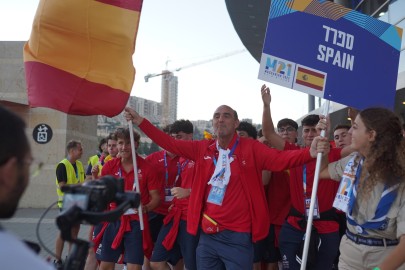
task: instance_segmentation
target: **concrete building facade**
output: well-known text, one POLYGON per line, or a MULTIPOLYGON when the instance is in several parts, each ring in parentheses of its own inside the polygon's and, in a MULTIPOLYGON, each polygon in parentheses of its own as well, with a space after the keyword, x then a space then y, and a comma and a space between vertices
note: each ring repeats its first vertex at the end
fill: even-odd
POLYGON ((25 121, 27 126, 26 130, 26 134, 29 140, 34 158, 35 164, 43 163, 41 170, 39 170, 31 177, 29 185, 20 203, 20 207, 25 207, 42 208, 47 207, 57 200, 56 191, 56 182, 55 171, 57 163, 66 156, 65 147, 68 141, 73 139, 81 141, 84 149, 83 155, 81 161, 86 164, 89 156, 94 155, 98 144, 96 133, 97 125, 97 116, 72 116, 52 109, 44 108, 30 108, 28 104, 23 61, 23 47, 25 42, 21 41, 0 41, 0 104, 21 116, 25 121), (52 134, 52 138, 46 143, 38 139, 38 129, 42 130, 43 133, 48 140, 52 134), (42 129, 43 124, 47 125, 50 129, 46 130, 42 129))

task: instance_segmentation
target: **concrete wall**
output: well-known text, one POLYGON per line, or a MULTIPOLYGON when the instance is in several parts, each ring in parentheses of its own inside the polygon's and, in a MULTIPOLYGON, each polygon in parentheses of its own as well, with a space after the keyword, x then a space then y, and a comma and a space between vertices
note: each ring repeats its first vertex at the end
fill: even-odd
POLYGON ((26 133, 30 142, 35 163, 43 162, 43 166, 39 173, 35 177, 31 177, 29 185, 20 203, 20 207, 28 207, 39 208, 46 207, 57 200, 56 194, 55 175, 56 164, 66 156, 65 146, 70 139, 81 140, 84 149, 83 156, 81 160, 86 165, 88 158, 96 153, 98 143, 96 134, 97 132, 97 116, 72 116, 52 109, 44 108, 29 108, 28 104, 22 55, 23 41, 2 41, 0 44, 0 104, 10 109, 20 115, 25 121, 27 125, 26 133), (53 137, 47 144, 38 144, 33 138, 33 132, 36 125, 44 123, 49 125, 53 132, 53 137))

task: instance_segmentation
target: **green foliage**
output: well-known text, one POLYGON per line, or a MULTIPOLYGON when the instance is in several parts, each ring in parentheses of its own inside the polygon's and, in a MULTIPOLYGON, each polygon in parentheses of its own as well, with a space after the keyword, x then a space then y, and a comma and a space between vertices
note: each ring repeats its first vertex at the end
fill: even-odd
POLYGON ((149 152, 149 154, 152 153, 159 151, 160 151, 160 149, 158 145, 156 143, 152 142, 150 145, 149 152))
POLYGON ((202 131, 201 131, 196 127, 194 128, 193 139, 196 140, 200 140, 204 139, 204 135, 202 131))

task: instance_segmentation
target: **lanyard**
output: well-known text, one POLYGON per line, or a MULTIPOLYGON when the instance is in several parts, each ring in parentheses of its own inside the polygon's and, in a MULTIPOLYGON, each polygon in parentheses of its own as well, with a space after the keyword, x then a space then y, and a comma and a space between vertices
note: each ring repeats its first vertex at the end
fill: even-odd
MULTIPOLYGON (((235 150, 237 145, 238 145, 239 141, 239 136, 238 136, 235 143, 234 144, 231 150, 228 155, 228 158, 230 158, 233 154, 235 150)), ((215 159, 215 156, 213 156, 213 160, 215 167, 217 163, 216 157, 215 159)))
POLYGON ((357 193, 357 189, 360 179, 362 169, 363 159, 362 159, 359 164, 357 168, 357 169, 354 181, 354 185, 350 192, 348 208, 348 213, 350 213, 351 214, 354 204, 356 200, 357 193))
POLYGON ((164 159, 165 175, 165 186, 168 186, 168 180, 169 174, 168 170, 167 155, 167 151, 164 151, 164 159))
MULTIPOLYGON (((177 163, 177 169, 178 167, 176 178, 175 176, 175 180, 173 184, 173 187, 175 187, 181 173, 184 169, 187 164, 188 164, 189 160, 188 159, 180 165, 180 162, 177 163)), ((167 188, 167 184, 168 184, 166 180, 166 186, 167 188)))
MULTIPOLYGON (((169 175, 168 166, 167 155, 167 151, 164 151, 164 158, 165 176, 165 186, 168 187, 168 181, 169 175)), ((182 165, 181 167, 179 161, 177 164, 177 174, 174 181, 173 185, 174 187, 179 177, 181 172, 187 164, 189 161, 190 160, 186 160, 182 165)))
POLYGON ((188 159, 182 163, 180 167, 180 163, 178 163, 178 175, 184 170, 185 166, 189 163, 189 159, 188 159))
POLYGON ((303 167, 303 183, 304 195, 304 199, 308 198, 307 197, 307 181, 306 168, 306 164, 304 164, 303 167))

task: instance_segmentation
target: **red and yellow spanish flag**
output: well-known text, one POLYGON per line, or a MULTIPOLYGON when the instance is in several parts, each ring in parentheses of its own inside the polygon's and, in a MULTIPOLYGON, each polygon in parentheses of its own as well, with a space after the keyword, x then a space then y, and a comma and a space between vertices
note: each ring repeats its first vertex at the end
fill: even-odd
POLYGON ((325 76, 324 74, 307 69, 302 67, 298 67, 297 72, 297 74, 295 82, 298 84, 314 89, 321 91, 323 91, 324 90, 325 76))
POLYGON ((111 117, 121 113, 127 102, 134 82, 135 71, 132 60, 143 0, 71 0, 67 1, 53 0, 41 0, 34 19, 31 35, 24 48, 24 57, 25 71, 29 103, 31 107, 49 107, 69 114, 82 115, 105 115, 111 117))

